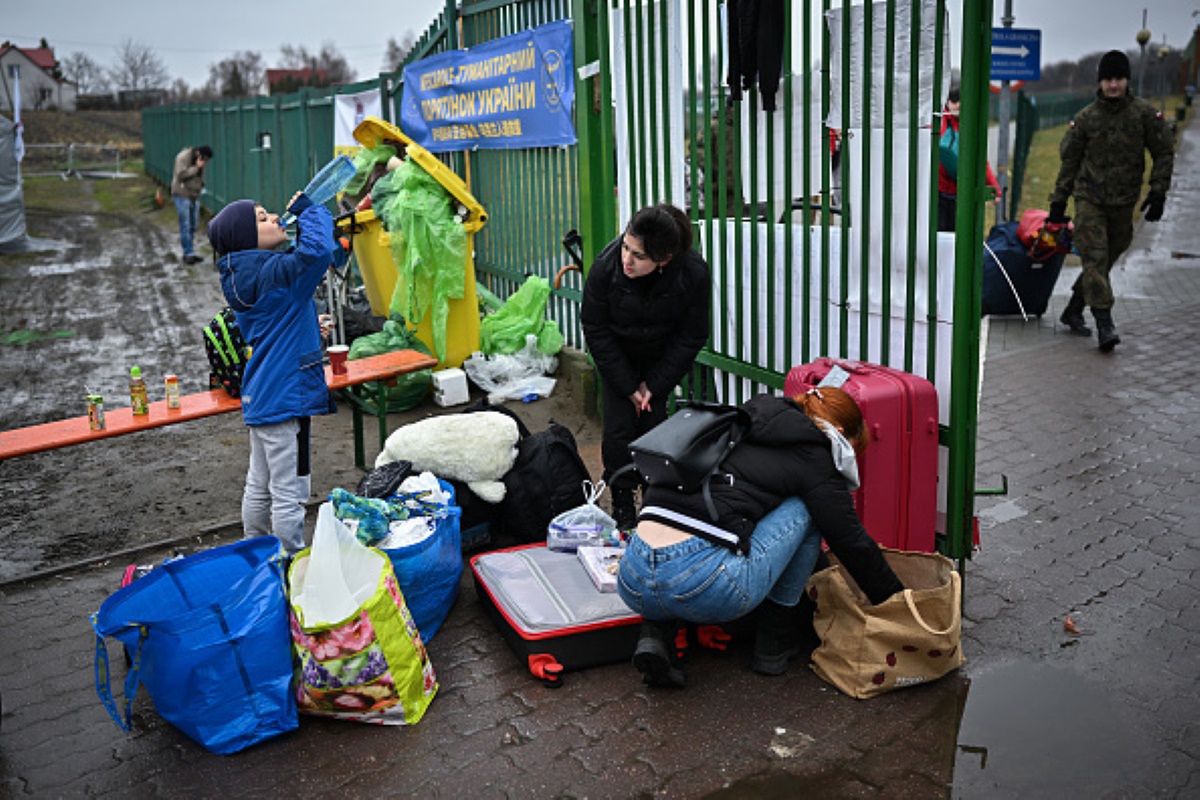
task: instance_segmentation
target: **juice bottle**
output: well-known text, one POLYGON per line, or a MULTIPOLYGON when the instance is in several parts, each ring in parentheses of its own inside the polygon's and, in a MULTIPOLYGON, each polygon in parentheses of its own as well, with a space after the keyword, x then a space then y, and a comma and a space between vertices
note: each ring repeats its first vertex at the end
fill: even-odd
POLYGON ((179 409, 181 405, 181 401, 180 386, 178 378, 175 374, 169 374, 165 376, 165 394, 166 404, 168 409, 179 409))
POLYGON ((149 405, 147 389, 143 379, 140 367, 136 365, 130 368, 130 386, 131 410, 133 415, 147 415, 149 411, 149 405))

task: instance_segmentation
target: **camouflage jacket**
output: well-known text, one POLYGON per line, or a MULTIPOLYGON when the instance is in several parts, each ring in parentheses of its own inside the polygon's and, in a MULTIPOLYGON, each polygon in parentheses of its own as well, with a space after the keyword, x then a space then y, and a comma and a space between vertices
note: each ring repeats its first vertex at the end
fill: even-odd
POLYGON ((1173 134, 1162 114, 1150 104, 1127 93, 1124 97, 1111 100, 1099 97, 1077 114, 1070 124, 1060 146, 1061 167, 1049 202, 1065 201, 1071 194, 1099 205, 1132 205, 1139 199, 1145 164, 1145 149, 1150 151, 1153 161, 1149 189, 1165 194, 1169 188, 1173 165, 1173 134))

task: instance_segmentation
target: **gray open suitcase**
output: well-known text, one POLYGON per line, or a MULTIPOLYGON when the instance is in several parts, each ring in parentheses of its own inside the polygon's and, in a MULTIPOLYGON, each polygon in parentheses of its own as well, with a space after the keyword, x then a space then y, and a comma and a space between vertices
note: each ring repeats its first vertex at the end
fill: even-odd
POLYGON ((535 677, 552 687, 560 685, 563 671, 630 660, 635 649, 641 617, 629 609, 616 593, 600 593, 574 553, 552 551, 539 543, 478 554, 469 560, 478 595, 510 645, 535 677))

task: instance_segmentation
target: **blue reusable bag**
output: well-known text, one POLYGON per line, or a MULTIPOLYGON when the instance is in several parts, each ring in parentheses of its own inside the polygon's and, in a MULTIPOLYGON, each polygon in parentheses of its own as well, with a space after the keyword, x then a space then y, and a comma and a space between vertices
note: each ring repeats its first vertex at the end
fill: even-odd
POLYGON ((425 644, 429 643, 445 621, 456 599, 463 566, 461 535, 461 508, 455 504, 454 486, 439 478, 438 482, 443 491, 450 494, 445 516, 438 519, 434 532, 421 541, 406 547, 382 550, 388 555, 409 610, 425 644))
POLYGON ((275 537, 265 536, 243 540, 166 563, 111 595, 90 618, 96 634, 95 679, 98 696, 119 728, 130 731, 132 706, 140 682, 145 685, 160 715, 210 751, 221 754, 232 753, 298 727, 296 700, 291 688, 293 669, 290 630, 280 542, 275 537), (106 636, 121 641, 133 661, 124 683, 124 716, 119 712, 111 691, 106 636))

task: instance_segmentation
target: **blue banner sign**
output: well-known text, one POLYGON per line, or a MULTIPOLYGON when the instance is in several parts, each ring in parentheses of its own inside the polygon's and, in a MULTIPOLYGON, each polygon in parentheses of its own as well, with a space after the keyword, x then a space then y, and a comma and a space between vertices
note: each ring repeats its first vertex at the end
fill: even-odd
POLYGON ((400 126, 419 145, 433 152, 485 149, 525 148, 568 145, 577 143, 572 117, 574 95, 572 30, 569 22, 560 20, 467 50, 448 51, 416 62, 404 68, 400 126))
POLYGON ((1041 29, 1023 29, 999 27, 992 29, 991 61, 990 76, 991 80, 1023 80, 1032 81, 1040 79, 1040 63, 1041 29))

